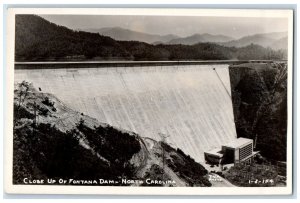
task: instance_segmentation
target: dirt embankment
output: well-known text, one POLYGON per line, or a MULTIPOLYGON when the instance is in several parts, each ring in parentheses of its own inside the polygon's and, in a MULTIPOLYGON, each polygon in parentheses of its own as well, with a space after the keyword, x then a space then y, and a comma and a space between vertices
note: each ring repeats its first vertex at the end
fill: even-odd
POLYGON ((179 149, 174 149, 165 143, 142 137, 135 133, 120 129, 115 128, 74 110, 69 108, 53 95, 44 93, 33 88, 31 84, 24 82, 15 86, 14 114, 14 183, 21 184, 24 177, 43 178, 69 178, 86 179, 105 178, 109 179, 122 178, 143 180, 139 183, 130 183, 127 185, 154 186, 209 186, 211 185, 207 179, 207 171, 198 163, 179 149))

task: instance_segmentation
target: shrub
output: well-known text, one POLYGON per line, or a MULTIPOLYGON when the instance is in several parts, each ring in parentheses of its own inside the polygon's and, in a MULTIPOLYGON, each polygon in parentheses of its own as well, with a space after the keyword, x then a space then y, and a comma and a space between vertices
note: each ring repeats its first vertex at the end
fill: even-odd
POLYGON ((252 163, 253 164, 240 163, 242 164, 237 164, 229 169, 225 174, 224 172, 224 177, 230 181, 234 184, 238 186, 249 187, 253 187, 272 186, 276 185, 277 177, 278 173, 276 169, 273 165, 258 164, 252 163), (267 183, 266 180, 272 180, 271 182, 267 181, 267 183))
POLYGON ((49 112, 49 110, 48 109, 43 107, 39 105, 36 106, 36 107, 40 114, 40 115, 47 116, 49 112))
POLYGON ((46 96, 42 102, 44 104, 51 107, 54 107, 54 102, 51 102, 49 98, 47 97, 46 96))

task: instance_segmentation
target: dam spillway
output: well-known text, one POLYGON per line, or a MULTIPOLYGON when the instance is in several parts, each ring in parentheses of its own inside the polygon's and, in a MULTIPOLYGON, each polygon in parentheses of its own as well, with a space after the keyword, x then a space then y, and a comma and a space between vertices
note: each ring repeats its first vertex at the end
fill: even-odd
POLYGON ((163 135, 171 146, 180 148, 197 161, 204 162, 204 152, 228 142, 237 137, 234 122, 228 65, 215 64, 217 65, 195 65, 161 66, 90 68, 42 69, 15 69, 15 82, 27 81, 32 83, 35 88, 41 88, 43 92, 53 94, 64 103, 73 109, 95 118, 101 122, 137 133, 141 136, 161 140, 163 135))

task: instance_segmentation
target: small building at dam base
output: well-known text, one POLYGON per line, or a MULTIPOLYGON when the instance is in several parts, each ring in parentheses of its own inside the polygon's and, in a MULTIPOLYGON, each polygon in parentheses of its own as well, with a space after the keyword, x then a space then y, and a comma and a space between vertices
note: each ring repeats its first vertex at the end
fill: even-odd
POLYGON ((254 152, 253 149, 253 141, 252 139, 244 138, 241 137, 233 140, 230 142, 224 145, 223 144, 221 148, 215 148, 209 151, 204 152, 204 155, 205 159, 208 163, 215 164, 228 164, 232 163, 236 164, 238 163, 247 162, 251 163, 255 155, 259 153, 260 152, 254 152))

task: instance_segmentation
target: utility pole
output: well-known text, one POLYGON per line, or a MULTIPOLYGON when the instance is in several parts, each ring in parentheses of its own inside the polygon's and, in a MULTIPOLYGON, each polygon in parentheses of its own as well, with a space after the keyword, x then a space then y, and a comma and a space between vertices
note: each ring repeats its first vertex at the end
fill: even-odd
POLYGON ((165 150, 162 144, 162 143, 166 143, 166 138, 170 136, 168 135, 166 135, 162 133, 159 133, 159 134, 161 137, 161 143, 162 153, 163 167, 162 166, 163 170, 162 177, 162 181, 164 180, 164 176, 165 170, 164 172, 165 166, 165 150))
POLYGON ((35 127, 36 125, 36 119, 37 115, 36 114, 36 102, 34 100, 34 120, 33 121, 35 127))
POLYGON ((34 102, 34 106, 33 104, 34 109, 34 113, 33 126, 32 136, 35 137, 35 131, 37 124, 37 106, 35 100, 34 102))

